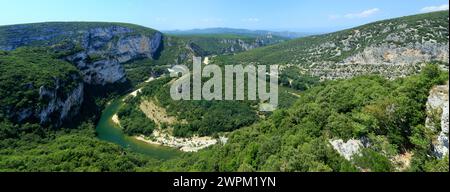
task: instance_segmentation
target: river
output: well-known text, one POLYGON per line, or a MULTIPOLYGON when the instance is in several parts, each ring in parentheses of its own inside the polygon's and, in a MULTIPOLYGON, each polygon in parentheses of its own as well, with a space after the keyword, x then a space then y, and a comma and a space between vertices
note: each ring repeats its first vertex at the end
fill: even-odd
POLYGON ((144 154, 160 160, 165 160, 173 158, 179 156, 182 152, 171 148, 160 146, 152 145, 138 140, 123 133, 122 129, 118 126, 112 121, 112 117, 117 113, 120 107, 124 104, 122 100, 124 98, 120 98, 111 102, 104 110, 96 128, 97 136, 101 140, 114 143, 138 153, 144 154))

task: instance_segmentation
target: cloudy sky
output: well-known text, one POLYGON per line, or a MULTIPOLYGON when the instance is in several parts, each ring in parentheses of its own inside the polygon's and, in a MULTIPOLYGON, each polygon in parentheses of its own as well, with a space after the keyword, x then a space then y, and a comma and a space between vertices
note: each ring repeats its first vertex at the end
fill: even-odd
POLYGON ((442 10, 448 10, 448 0, 94 0, 41 0, 37 1, 23 0, 0 0, 0 25, 53 21, 104 21, 133 23, 161 30, 185 29, 219 27, 277 30, 286 30, 308 32, 327 32, 355 26, 378 20, 420 13, 442 10))

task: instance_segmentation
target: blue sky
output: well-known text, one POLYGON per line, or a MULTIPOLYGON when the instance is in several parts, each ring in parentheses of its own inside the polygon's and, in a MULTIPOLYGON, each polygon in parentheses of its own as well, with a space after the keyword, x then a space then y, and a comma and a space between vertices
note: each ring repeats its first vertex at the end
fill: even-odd
POLYGON ((0 0, 0 25, 53 21, 108 21, 133 23, 161 30, 187 29, 198 28, 223 27, 277 30, 285 30, 311 32, 320 32, 331 31, 363 24, 373 21, 437 10, 448 9, 448 0, 442 0, 0 0))

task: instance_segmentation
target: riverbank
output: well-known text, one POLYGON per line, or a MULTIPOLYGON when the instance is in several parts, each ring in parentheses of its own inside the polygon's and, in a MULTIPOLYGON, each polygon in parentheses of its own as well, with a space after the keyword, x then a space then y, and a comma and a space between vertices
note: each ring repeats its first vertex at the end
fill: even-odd
POLYGON ((124 104, 122 100, 124 98, 118 98, 118 99, 111 101, 102 112, 102 115, 96 127, 97 138, 103 141, 110 142, 118 145, 126 149, 155 158, 155 159, 166 160, 178 157, 182 154, 182 152, 173 148, 167 147, 160 145, 151 145, 145 142, 139 140, 133 137, 128 136, 123 133, 123 129, 119 126, 120 122, 120 119, 117 113, 121 106, 124 104))
MULTIPOLYGON (((218 140, 211 137, 199 137, 195 136, 190 138, 181 138, 175 137, 168 133, 164 133, 164 132, 158 129, 159 130, 154 130, 153 134, 149 137, 142 135, 134 137, 135 139, 146 143, 151 145, 155 145, 168 147, 177 149, 184 152, 197 152, 201 150, 220 143, 223 144, 228 140, 224 137, 222 137, 218 140)), ((116 113, 112 118, 112 122, 119 126, 120 126, 120 119, 116 113)))
POLYGON ((215 139, 211 137, 199 137, 195 136, 190 138, 178 138, 171 135, 167 133, 164 133, 159 130, 155 130, 151 137, 146 137, 142 135, 135 137, 136 139, 153 145, 159 145, 178 149, 184 152, 197 152, 201 150, 217 144, 227 140, 224 137, 219 140, 215 139))

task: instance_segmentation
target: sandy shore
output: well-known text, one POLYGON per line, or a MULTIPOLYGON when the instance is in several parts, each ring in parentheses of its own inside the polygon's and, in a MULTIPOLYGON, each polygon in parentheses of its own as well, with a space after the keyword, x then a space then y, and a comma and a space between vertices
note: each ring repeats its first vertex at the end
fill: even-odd
MULTIPOLYGON (((178 149, 184 152, 197 152, 201 150, 216 144, 220 143, 225 144, 228 138, 222 137, 218 140, 211 137, 200 137, 182 138, 178 138, 171 135, 172 134, 165 133, 159 130, 155 130, 150 138, 143 135, 133 137, 140 141, 153 145, 159 145, 178 149)), ((112 118, 112 121, 116 124, 120 126, 120 121, 119 117, 116 113, 112 118)))
MULTIPOLYGON (((138 89, 129 94, 128 96, 123 99, 124 102, 127 98, 131 97, 135 97, 140 93, 142 92, 142 88, 141 88, 139 89, 138 89)), ((153 77, 150 77, 149 79, 144 82, 147 83, 148 83, 153 81, 157 79, 153 77)))
POLYGON ((112 118, 113 123, 114 123, 120 126, 120 122, 119 117, 117 114, 114 114, 112 118))
POLYGON ((139 93, 141 93, 142 89, 139 89, 135 91, 131 93, 130 92, 130 96, 136 97, 138 94, 139 93))
POLYGON ((160 145, 169 147, 176 148, 184 152, 197 152, 201 150, 216 144, 220 143, 224 143, 228 140, 223 137, 218 140, 211 137, 201 137, 181 138, 177 138, 165 133, 160 132, 159 130, 155 130, 152 136, 152 138, 148 138, 142 135, 135 137, 136 139, 150 144, 156 145, 160 145))
POLYGON ((126 101, 126 99, 131 97, 135 97, 140 93, 142 92, 142 88, 140 89, 138 89, 132 92, 123 99, 122 101, 126 101))

